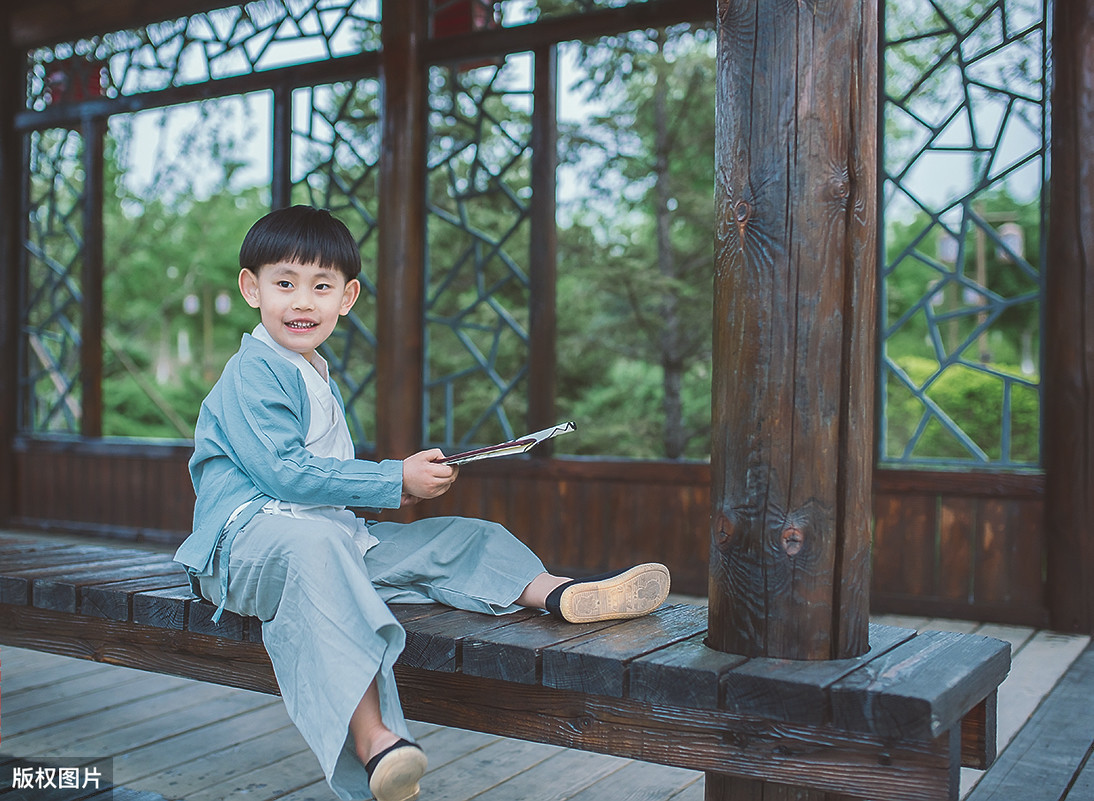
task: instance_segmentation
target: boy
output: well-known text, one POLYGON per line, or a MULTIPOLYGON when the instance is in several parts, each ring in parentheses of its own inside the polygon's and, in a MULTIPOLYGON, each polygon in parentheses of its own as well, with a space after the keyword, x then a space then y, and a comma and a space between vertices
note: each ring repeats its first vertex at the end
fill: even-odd
POLYGON ((224 609, 263 619, 263 639, 291 718, 317 756, 331 787, 342 800, 374 795, 380 801, 413 801, 427 763, 421 748, 409 740, 392 671, 406 636, 386 604, 434 602, 499 615, 523 607, 541 608, 572 622, 634 617, 659 608, 669 591, 669 571, 659 564, 641 565, 609 575, 578 581, 552 575, 526 546, 497 524, 465 518, 433 518, 407 523, 365 523, 345 507, 392 509, 444 494, 454 483, 459 469, 438 462, 444 455, 435 448, 401 459, 372 462, 355 459, 341 396, 317 350, 359 298, 360 254, 350 231, 325 210, 296 206, 266 214, 246 235, 240 251, 239 289, 247 303, 260 312, 261 323, 244 339, 200 409, 190 470, 196 493, 194 530, 174 556, 186 567, 196 592, 217 605, 216 620, 224 609))

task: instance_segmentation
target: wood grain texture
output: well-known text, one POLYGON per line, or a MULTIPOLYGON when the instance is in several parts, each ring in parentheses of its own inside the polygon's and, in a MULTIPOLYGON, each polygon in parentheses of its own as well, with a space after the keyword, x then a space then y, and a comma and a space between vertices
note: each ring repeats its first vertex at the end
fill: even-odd
POLYGON ((1089 525, 1094 511, 1094 315, 1094 216, 1094 139, 1089 132, 1094 129, 1094 0, 1075 0, 1053 4, 1053 76, 1050 208, 1048 262, 1052 267, 1045 275, 1045 323, 1043 460, 1046 472, 1046 529, 1048 549, 1049 602, 1054 629, 1094 634, 1094 529, 1089 525))
POLYGON ((1091 690, 1094 686, 1094 646, 1088 646, 1042 703, 1011 743, 1002 753, 991 771, 986 774, 967 797, 967 801, 988 801, 992 799, 1017 799, 1050 798, 1077 801, 1091 796, 1075 792, 1072 782, 1086 781, 1090 787, 1089 773, 1084 780, 1078 769, 1086 763, 1089 772, 1090 754, 1094 749, 1094 732, 1076 709, 1089 709, 1091 690))
POLYGON ((873 456, 874 248, 876 219, 875 148, 876 21, 873 6, 848 1, 789 3, 772 0, 718 3, 716 150, 716 245, 712 465, 713 525, 710 558, 710 642, 717 649, 753 656, 817 659, 857 656, 867 650, 870 505, 873 456))
POLYGON ((682 767, 767 779, 803 787, 892 799, 953 798, 954 771, 950 751, 958 742, 947 735, 930 741, 894 743, 867 735, 854 735, 829 728, 779 724, 729 713, 640 704, 632 701, 464 676, 457 673, 431 673, 397 666, 396 671, 408 715, 415 719, 559 745, 682 767))

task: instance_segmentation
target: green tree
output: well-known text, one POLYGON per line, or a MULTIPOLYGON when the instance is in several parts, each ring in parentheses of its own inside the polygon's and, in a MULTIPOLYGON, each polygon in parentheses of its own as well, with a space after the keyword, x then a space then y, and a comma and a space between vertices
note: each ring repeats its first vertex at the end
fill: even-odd
MULTIPOLYGON (((576 61, 584 77, 575 88, 594 111, 587 119, 561 129, 564 158, 574 166, 588 193, 562 208, 568 219, 560 232, 560 362, 562 402, 588 407, 591 398, 603 396, 596 386, 611 374, 652 377, 652 371, 635 368, 644 363, 659 372, 660 456, 676 458, 709 454, 710 384, 713 243, 710 233, 713 210, 714 67, 712 30, 680 25, 674 28, 626 33, 581 46, 576 61), (618 363, 616 368, 605 370, 604 359, 618 363)), ((638 415, 651 413, 647 403, 591 410, 589 414, 619 422, 603 425, 602 437, 582 437, 581 447, 632 447, 617 437, 627 430, 646 438, 652 426, 638 415)), ((635 398, 647 394, 633 385, 635 398)))

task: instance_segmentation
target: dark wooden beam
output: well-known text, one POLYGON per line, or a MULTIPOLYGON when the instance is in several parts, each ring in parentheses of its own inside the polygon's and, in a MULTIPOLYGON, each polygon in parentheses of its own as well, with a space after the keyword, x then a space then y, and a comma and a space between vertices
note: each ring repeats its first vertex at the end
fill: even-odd
MULTIPOLYGON (((15 469, 14 444, 17 428, 19 324, 22 306, 19 288, 19 232, 18 211, 20 204, 21 187, 25 184, 21 142, 13 127, 13 117, 23 101, 24 64, 18 53, 9 48, 0 48, 0 387, 5 388, 0 394, 0 524, 7 525, 15 513, 15 469)), ((8 15, 5 11, 0 19, 7 27, 8 15)))
POLYGON ((711 0, 652 0, 642 3, 634 3, 616 8, 602 8, 585 13, 553 16, 535 23, 480 31, 433 40, 424 54, 430 63, 462 62, 469 59, 538 49, 543 46, 565 41, 590 40, 627 31, 663 27, 684 23, 710 23, 714 20, 715 6, 711 0))
MULTIPOLYGON (((555 45, 545 45, 535 50, 533 127, 532 136, 532 188, 530 223, 530 363, 528 383, 528 423, 531 430, 539 430, 555 424, 556 332, 556 281, 557 241, 556 212, 557 124, 557 51, 555 45)), ((541 457, 550 454, 550 449, 542 449, 541 457)))
POLYGON ((1094 110, 1094 0, 1054 3, 1052 52, 1053 74, 1050 209, 1046 279, 1043 399, 1046 531, 1049 607, 1054 630, 1094 633, 1094 313, 1094 110))
POLYGON ((11 26, 8 38, 14 48, 24 49, 117 31, 206 11, 223 6, 220 0, 101 0, 14 0, 11 12, 11 26))
POLYGON ((716 244, 712 464, 712 524, 709 643, 719 651, 797 659, 849 658, 867 650, 871 485, 873 457, 874 328, 876 247, 876 11, 873 4, 842 0, 827 4, 719 0, 716 135, 716 244))
POLYGON ((277 84, 273 90, 273 112, 271 144, 272 156, 271 205, 273 209, 285 208, 291 204, 292 184, 291 172, 292 158, 292 102, 293 88, 285 84, 277 84))
POLYGON ((104 146, 106 123, 105 118, 89 118, 82 127, 84 173, 85 171, 82 260, 81 285, 80 368, 81 410, 80 433, 87 437, 102 437, 103 329, 104 316, 103 305, 104 253, 103 210, 104 186, 104 146))
POLYGON ((419 449, 422 438, 423 375, 424 344, 422 327, 425 265, 425 132, 427 127, 426 78, 419 48, 425 43, 426 3, 422 0, 383 4, 383 55, 380 72, 384 99, 381 148, 377 283, 377 337, 383 344, 377 355, 377 451, 381 458, 404 458, 419 449))

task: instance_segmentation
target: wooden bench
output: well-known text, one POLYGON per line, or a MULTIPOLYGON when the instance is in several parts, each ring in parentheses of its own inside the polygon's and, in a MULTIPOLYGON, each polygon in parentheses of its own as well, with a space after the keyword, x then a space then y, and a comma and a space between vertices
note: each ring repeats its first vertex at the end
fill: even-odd
MULTIPOLYGON (((706 608, 692 605, 667 605, 650 616, 630 621, 571 626, 532 610, 497 618, 431 605, 393 607, 407 631, 407 645, 396 669, 406 713, 412 719, 704 771, 810 788, 852 798, 957 799, 960 765, 985 768, 994 760, 996 689, 1010 668, 1010 644, 982 636, 870 626, 871 651, 859 659, 819 662, 749 659, 704 647, 706 608)), ((64 543, 18 535, 0 536, 0 643, 271 693, 278 693, 257 620, 226 613, 219 626, 211 624, 212 606, 192 595, 184 576, 167 554, 132 548, 64 543)))

